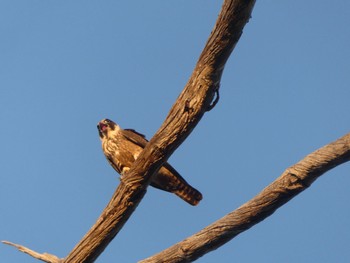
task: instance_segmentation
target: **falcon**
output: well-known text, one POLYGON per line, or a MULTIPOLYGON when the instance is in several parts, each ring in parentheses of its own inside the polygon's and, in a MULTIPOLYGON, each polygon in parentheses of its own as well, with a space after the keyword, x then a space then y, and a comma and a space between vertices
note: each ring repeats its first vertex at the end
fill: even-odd
MULTIPOLYGON (((148 142, 145 137, 145 136, 131 129, 123 129, 111 120, 107 119, 104 119, 98 123, 97 127, 102 144, 102 149, 108 161, 115 170, 122 176, 129 170, 131 166, 148 142)), ((153 177, 150 185, 156 188, 173 193, 188 203, 194 206, 198 204, 202 198, 202 194, 197 190, 187 183, 185 179, 168 163, 166 162, 153 177)))

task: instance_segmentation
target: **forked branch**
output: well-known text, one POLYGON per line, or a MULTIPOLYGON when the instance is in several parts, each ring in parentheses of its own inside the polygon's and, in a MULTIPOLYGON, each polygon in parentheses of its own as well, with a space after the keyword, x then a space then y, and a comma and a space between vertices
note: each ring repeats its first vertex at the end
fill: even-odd
MULTIPOLYGON (((310 186, 317 178, 333 168, 350 160, 350 133, 308 155, 301 161, 285 170, 283 174, 251 200, 232 212, 223 217, 192 236, 155 255, 140 262, 142 263, 170 262, 168 263, 192 262, 207 253, 223 245, 235 237, 271 215, 280 207, 310 186)), ((45 253, 42 255, 27 249, 22 246, 9 243, 20 250, 46 262, 58 263, 62 261, 56 257, 45 253)))

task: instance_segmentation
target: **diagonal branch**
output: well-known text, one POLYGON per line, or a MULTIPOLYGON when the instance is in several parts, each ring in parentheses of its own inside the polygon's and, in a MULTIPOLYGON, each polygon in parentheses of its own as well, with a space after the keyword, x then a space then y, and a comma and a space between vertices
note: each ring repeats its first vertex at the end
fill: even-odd
POLYGON ((104 210, 98 220, 64 260, 65 263, 82 262, 93 262, 104 250, 120 230, 136 208, 144 195, 153 174, 157 172, 162 165, 188 136, 198 123, 206 111, 211 110, 215 105, 219 97, 218 89, 225 64, 242 33, 244 27, 250 18, 256 0, 225 0, 213 30, 190 78, 184 89, 171 109, 166 119, 160 128, 144 149, 132 166, 127 175, 122 178, 121 182, 109 203, 104 210))
MULTIPOLYGON (((215 26, 188 82, 172 108, 163 124, 148 144, 130 169, 127 176, 123 178, 110 201, 97 221, 66 258, 62 262, 92 262, 102 253, 109 243, 117 234, 134 211, 144 195, 153 174, 157 172, 162 165, 187 137, 198 123, 205 112, 211 110, 219 100, 219 88, 221 77, 225 64, 242 33, 243 28, 248 21, 256 0, 225 0, 215 26)), ((62 260, 47 253, 41 254, 22 246, 4 240, 5 244, 15 246, 21 251, 46 262, 58 262, 62 260)))
POLYGON ((11 242, 6 241, 2 241, 2 243, 12 246, 16 247, 18 250, 31 256, 42 261, 49 263, 61 263, 63 259, 61 259, 53 255, 46 253, 39 253, 27 248, 21 245, 15 244, 11 242))
POLYGON ((215 26, 188 82, 172 108, 163 124, 145 148, 133 165, 127 175, 123 177, 121 182, 109 203, 96 222, 88 232, 64 260, 65 263, 72 262, 93 262, 104 250, 120 230, 136 208, 144 195, 152 176, 188 136, 198 123, 205 112, 212 109, 215 105, 219 97, 218 89, 225 64, 242 33, 243 28, 250 18, 255 0, 225 0, 215 26), (212 104, 215 95, 217 96, 212 104))
MULTIPOLYGON (((93 262, 103 251, 117 234, 134 211, 144 195, 152 176, 188 136, 198 123, 205 112, 211 110, 216 104, 219 98, 219 85, 225 64, 242 33, 243 28, 249 20, 255 1, 251 0, 225 0, 215 26, 189 80, 184 89, 171 109, 165 121, 133 165, 128 174, 124 177, 109 203, 95 224, 66 258, 62 260, 48 253, 40 254, 24 247, 5 241, 4 243, 17 247, 21 251, 46 262, 93 262)), ((265 219, 280 207, 312 184, 319 176, 338 165, 350 160, 350 133, 336 141, 322 148, 307 156, 303 160, 287 169, 281 176, 254 198, 234 211, 187 239, 142 262, 190 262, 215 249, 224 244, 239 234, 265 219)))
POLYGON ((140 262, 144 263, 167 262, 171 263, 188 262, 192 262, 207 253, 221 246, 232 239, 236 236, 273 214, 276 210, 308 187, 320 176, 331 169, 341 164, 350 160, 350 133, 335 141, 325 146, 310 154, 296 164, 286 169, 284 173, 255 197, 237 209, 190 237, 151 257, 140 262))
POLYGON ((219 87, 220 80, 226 62, 242 33, 243 28, 250 18, 255 1, 238 0, 225 0, 215 26, 188 82, 172 108, 163 124, 134 163, 126 176, 122 180, 111 200, 96 223, 63 262, 93 262, 103 251, 119 231, 134 211, 144 195, 152 176, 188 136, 200 120, 211 104, 219 87))

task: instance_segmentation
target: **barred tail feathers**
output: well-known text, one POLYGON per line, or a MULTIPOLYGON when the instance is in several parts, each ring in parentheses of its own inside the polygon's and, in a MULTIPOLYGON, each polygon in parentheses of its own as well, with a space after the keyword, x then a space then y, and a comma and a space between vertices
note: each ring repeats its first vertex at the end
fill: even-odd
POLYGON ((169 164, 165 163, 161 169, 159 170, 158 174, 153 177, 151 184, 152 186, 165 191, 171 192, 175 194, 182 199, 188 203, 194 206, 198 204, 202 199, 202 194, 196 189, 189 185, 183 177, 169 164))
POLYGON ((198 204, 202 199, 202 194, 197 190, 189 185, 185 185, 181 184, 178 189, 177 189, 173 192, 179 197, 188 203, 194 206, 198 204))

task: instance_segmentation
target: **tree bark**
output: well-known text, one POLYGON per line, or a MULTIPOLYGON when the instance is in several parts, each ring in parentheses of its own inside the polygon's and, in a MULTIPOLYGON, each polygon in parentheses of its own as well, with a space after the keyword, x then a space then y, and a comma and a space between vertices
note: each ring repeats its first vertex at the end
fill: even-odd
MULTIPOLYGON (((134 211, 144 195, 152 176, 188 136, 198 123, 207 110, 211 110, 216 104, 219 98, 218 92, 221 78, 225 64, 242 33, 243 28, 250 18, 255 1, 251 0, 225 0, 223 6, 213 30, 190 78, 184 89, 171 109, 166 119, 160 128, 144 149, 129 171, 122 179, 112 198, 97 221, 65 259, 61 259, 53 255, 45 253, 41 254, 19 245, 4 241, 4 243, 17 247, 21 251, 45 262, 59 263, 64 262, 91 262, 95 261, 117 234, 134 211)), ((273 214, 276 210, 298 194, 307 188, 320 176, 329 170, 345 162, 350 160, 350 133, 343 137, 305 157, 302 161, 288 168, 282 175, 255 197, 237 209, 190 237, 159 253, 140 262, 191 262, 224 244, 239 234, 273 214)))
POLYGON ((221 246, 236 236, 252 227, 274 213, 280 207, 307 188, 320 176, 334 167, 350 160, 350 133, 335 141, 325 146, 307 156, 301 161, 285 170, 284 173, 255 197, 240 207, 197 233, 151 257, 139 262, 146 263, 169 262, 167 263, 192 262, 207 253, 221 246))
POLYGON ((239 0, 225 0, 215 26, 189 80, 184 89, 171 109, 165 121, 133 164, 127 175, 123 176, 120 184, 111 200, 96 223, 63 262, 93 262, 103 251, 119 231, 134 211, 144 195, 153 174, 157 172, 162 165, 189 135, 206 111, 211 108, 211 104, 218 91, 221 77, 225 64, 242 33, 243 28, 250 18, 255 1, 239 0))
MULTIPOLYGON (((237 209, 218 220, 192 236, 153 256, 141 261, 143 263, 151 263, 169 262, 167 263, 192 262, 207 253, 223 245, 231 239, 255 225, 274 213, 280 207, 297 195, 306 189, 319 177, 333 168, 345 162, 350 161, 350 132, 348 134, 310 154, 296 164, 286 169, 284 173, 255 197, 237 209)), ((40 254, 24 247, 9 242, 3 241, 5 243, 17 247, 19 250, 43 261, 53 263, 59 263, 64 261, 55 256, 47 253, 40 254)))
POLYGON ((127 174, 121 178, 121 182, 109 203, 96 222, 88 232, 63 261, 67 263, 84 262, 93 262, 104 250, 121 229, 141 200, 151 179, 152 175, 156 173, 163 164, 188 136, 198 123, 206 111, 211 110, 217 102, 219 97, 219 87, 222 74, 225 64, 242 33, 243 28, 250 18, 256 0, 225 0, 213 30, 190 78, 184 89, 171 109, 166 119, 160 128, 150 141, 134 163, 127 174))

